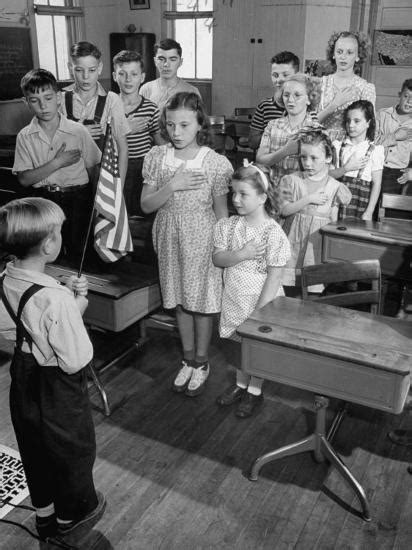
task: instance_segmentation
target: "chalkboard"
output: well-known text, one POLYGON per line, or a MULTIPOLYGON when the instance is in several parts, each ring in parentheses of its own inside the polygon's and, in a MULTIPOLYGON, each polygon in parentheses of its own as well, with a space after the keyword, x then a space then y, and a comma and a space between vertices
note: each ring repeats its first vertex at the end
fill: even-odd
POLYGON ((23 27, 0 27, 0 100, 8 100, 18 98, 22 96, 20 88, 20 80, 27 72, 33 68, 33 62, 30 35, 30 29, 23 27))

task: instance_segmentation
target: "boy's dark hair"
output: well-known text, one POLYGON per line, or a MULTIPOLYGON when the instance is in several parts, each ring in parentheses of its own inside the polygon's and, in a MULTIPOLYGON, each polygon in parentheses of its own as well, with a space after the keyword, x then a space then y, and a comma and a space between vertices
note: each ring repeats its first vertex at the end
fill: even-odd
POLYGON ((137 51, 131 50, 122 50, 113 57, 113 64, 114 70, 118 66, 120 66, 125 63, 135 62, 140 64, 142 73, 144 70, 144 63, 141 55, 137 51))
POLYGON ((44 69, 33 69, 24 75, 21 80, 20 85, 22 92, 25 97, 30 93, 35 93, 42 90, 50 88, 56 92, 58 92, 58 87, 56 79, 54 75, 50 72, 44 69))
POLYGON ((404 81, 401 88, 401 93, 406 89, 410 91, 412 91, 412 79, 408 79, 404 81))
POLYGON ((158 49, 167 50, 176 49, 178 53, 179 57, 182 57, 182 48, 180 44, 174 40, 170 38, 166 38, 155 44, 154 49, 154 55, 156 55, 158 50, 158 49))
POLYGON ((89 42, 85 41, 81 41, 72 45, 70 49, 70 57, 75 59, 88 56, 92 56, 96 58, 96 60, 100 61, 102 55, 100 50, 93 44, 89 42))
POLYGON ((375 137, 376 123, 374 108, 373 104, 367 100, 357 100, 349 105, 345 110, 343 116, 343 124, 346 129, 348 114, 349 112, 356 109, 360 110, 364 113, 365 119, 370 123, 367 130, 366 137, 369 141, 373 141, 375 137))
POLYGON ((26 197, 28 198, 17 199, 10 202, 0 208, 0 247, 20 259, 27 257, 51 232, 56 225, 61 225, 65 218, 64 214, 60 207, 55 203, 47 199, 36 197, 26 197))
POLYGON ((212 143, 212 138, 210 130, 210 124, 209 119, 202 101, 196 93, 190 92, 179 92, 172 96, 167 102, 162 111, 160 119, 160 131, 163 138, 170 142, 171 140, 168 134, 166 124, 166 119, 167 111, 174 111, 180 109, 187 109, 195 112, 197 117, 197 121, 201 128, 197 136, 197 141, 198 145, 208 145, 212 143))
POLYGON ((232 181, 246 181, 251 184, 254 189, 260 194, 266 193, 267 197, 264 207, 268 215, 274 219, 277 217, 276 208, 276 197, 274 188, 270 181, 268 168, 260 164, 251 163, 247 166, 240 167, 236 169, 232 177, 232 181))
POLYGON ((282 51, 275 55, 271 58, 271 64, 275 63, 278 64, 292 64, 296 71, 300 70, 299 69, 300 62, 298 57, 293 53, 288 51, 282 51))

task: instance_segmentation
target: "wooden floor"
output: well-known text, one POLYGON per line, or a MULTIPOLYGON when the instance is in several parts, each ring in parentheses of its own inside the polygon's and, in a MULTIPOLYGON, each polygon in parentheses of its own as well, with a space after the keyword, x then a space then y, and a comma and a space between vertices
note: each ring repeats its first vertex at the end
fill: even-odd
MULTIPOLYGON (((112 402, 124 399, 123 404, 108 418, 95 411, 98 452, 95 470, 96 486, 107 495, 107 509, 104 517, 91 532, 74 535, 66 541, 83 550, 115 550, 256 549, 408 549, 412 548, 412 476, 405 471, 412 458, 412 450, 392 445, 386 435, 389 429, 412 426, 412 413, 396 416, 354 406, 336 436, 334 446, 365 489, 370 500, 373 520, 366 524, 358 515, 358 502, 337 473, 326 464, 315 464, 309 452, 264 466, 258 482, 250 482, 244 475, 253 459, 261 453, 301 438, 313 428, 314 419, 310 394, 274 384, 265 385, 265 404, 259 415, 252 419, 238 420, 231 409, 220 409, 214 403, 216 396, 233 377, 233 370, 228 369, 217 337, 212 346, 211 362, 213 370, 204 394, 196 398, 188 398, 169 391, 179 359, 178 340, 170 333, 151 329, 149 343, 121 366, 108 372, 105 379, 112 402)), ((8 397, 10 347, 3 346, 0 357, 0 441, 12 447, 16 445, 9 418, 8 397)), ((0 524, 0 548, 6 550, 53 549, 57 547, 36 541, 21 528, 0 524)), ((121 348, 137 332, 134 328, 121 335, 94 335, 96 354, 99 361, 121 348)), ((6 517, 34 530, 34 513, 17 508, 6 517)), ((94 390, 91 398, 98 403, 94 390)))

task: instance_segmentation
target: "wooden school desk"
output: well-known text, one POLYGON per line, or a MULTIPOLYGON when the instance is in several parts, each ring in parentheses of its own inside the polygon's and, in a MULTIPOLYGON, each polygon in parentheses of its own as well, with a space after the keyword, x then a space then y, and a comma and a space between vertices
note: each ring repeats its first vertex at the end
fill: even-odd
POLYGON ((342 221, 326 225, 320 229, 322 236, 322 262, 345 261, 350 261, 366 259, 379 259, 381 266, 381 270, 383 275, 409 281, 412 281, 411 263, 412 259, 412 221, 384 221, 380 222, 364 221, 353 218, 348 218, 342 221))
MULTIPOLYGON (((139 321, 159 307, 161 303, 160 290, 156 270, 149 266, 132 262, 123 262, 119 264, 108 265, 105 272, 99 273, 84 271, 89 283, 88 306, 84 315, 84 320, 87 325, 115 332, 119 332, 139 321)), ((46 273, 64 284, 70 276, 78 274, 76 269, 61 265, 55 264, 46 266, 46 273)), ((141 326, 140 339, 115 358, 105 363, 99 370, 99 375, 146 341, 144 327, 141 326)), ((95 370, 91 368, 92 377, 102 400, 105 415, 109 416, 111 412, 106 392, 95 370)))
POLYGON ((362 515, 365 520, 370 520, 369 506, 364 490, 333 449, 326 434, 325 425, 328 397, 335 397, 346 401, 397 414, 402 412, 410 384, 410 370, 412 363, 412 323, 396 319, 293 298, 279 297, 255 313, 236 331, 242 336, 242 369, 247 373, 254 376, 314 392, 316 412, 316 432, 299 441, 263 455, 254 462, 250 474, 250 480, 256 480, 261 467, 272 460, 306 451, 314 451, 317 461, 328 459, 337 469, 354 490, 362 506, 362 515))

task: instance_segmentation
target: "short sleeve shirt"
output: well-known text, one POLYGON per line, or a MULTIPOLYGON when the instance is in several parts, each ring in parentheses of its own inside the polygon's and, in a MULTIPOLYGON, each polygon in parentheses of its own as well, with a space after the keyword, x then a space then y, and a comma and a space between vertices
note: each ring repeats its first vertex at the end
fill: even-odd
POLYGON ((66 150, 77 149, 81 150, 81 157, 79 161, 69 166, 61 168, 52 173, 47 179, 37 182, 33 187, 40 187, 47 184, 67 187, 86 184, 89 180, 87 169, 92 167, 99 163, 101 158, 101 152, 85 127, 79 123, 69 120, 61 114, 58 128, 51 141, 39 124, 37 118, 33 118, 30 124, 21 130, 17 137, 13 173, 17 173, 36 168, 42 166, 54 158, 58 150, 64 145, 66 150))

